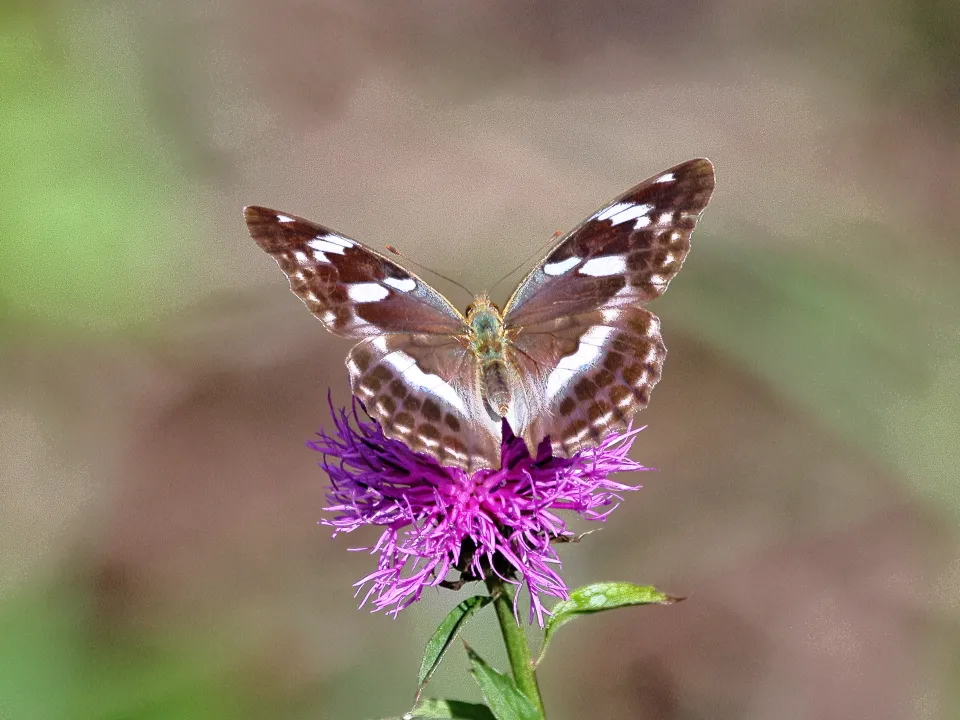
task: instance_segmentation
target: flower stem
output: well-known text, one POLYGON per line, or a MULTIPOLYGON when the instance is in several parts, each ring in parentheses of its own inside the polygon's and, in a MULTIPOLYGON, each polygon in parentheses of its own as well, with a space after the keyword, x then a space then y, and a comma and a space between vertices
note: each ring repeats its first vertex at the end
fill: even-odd
POLYGON ((530 653, 524 628, 518 625, 513 613, 513 599, 508 585, 495 575, 486 579, 485 583, 491 595, 505 644, 513 676, 519 690, 544 714, 544 707, 530 653))

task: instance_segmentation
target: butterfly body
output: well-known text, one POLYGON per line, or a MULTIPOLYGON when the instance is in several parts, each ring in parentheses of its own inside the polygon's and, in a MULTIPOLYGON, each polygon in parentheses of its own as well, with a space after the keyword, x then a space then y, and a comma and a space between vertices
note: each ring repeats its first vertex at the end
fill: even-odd
POLYGON ((501 418, 507 416, 513 395, 508 354, 509 343, 499 309, 492 303, 486 295, 482 294, 476 297, 473 303, 468 307, 466 318, 470 331, 468 342, 479 372, 479 385, 484 399, 494 413, 501 418))
POLYGON ((642 306, 662 294, 683 263, 697 219, 709 200, 715 181, 710 161, 697 158, 674 167, 628 190, 562 237, 517 287, 502 312, 484 295, 477 296, 464 315, 421 278, 375 250, 305 219, 254 205, 243 210, 251 237, 276 260, 289 279, 292 290, 331 333, 358 340, 346 359, 352 390, 388 435, 447 464, 471 471, 500 464, 501 417, 533 452, 544 438, 550 438, 553 453, 568 456, 601 443, 608 434, 626 428, 634 414, 647 405, 652 388, 658 382, 666 353, 657 317, 642 306))

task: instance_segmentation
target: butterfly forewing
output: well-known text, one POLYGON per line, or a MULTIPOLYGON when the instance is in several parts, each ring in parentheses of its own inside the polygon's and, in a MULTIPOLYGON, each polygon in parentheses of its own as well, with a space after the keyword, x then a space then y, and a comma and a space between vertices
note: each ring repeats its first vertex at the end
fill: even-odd
POLYGON ((263 207, 249 206, 243 210, 249 231, 254 240, 275 259, 290 281, 291 289, 332 333, 351 338, 371 337, 391 332, 414 332, 440 334, 462 334, 467 330, 463 317, 444 297, 421 279, 398 264, 356 241, 310 221, 263 207))
POLYGON ((697 159, 680 164, 634 187, 588 218, 560 240, 518 287, 505 308, 505 324, 509 327, 525 327, 555 318, 577 314, 605 307, 625 307, 643 304, 662 294, 679 269, 689 249, 691 235, 698 217, 709 201, 714 185, 713 167, 707 159, 697 159))

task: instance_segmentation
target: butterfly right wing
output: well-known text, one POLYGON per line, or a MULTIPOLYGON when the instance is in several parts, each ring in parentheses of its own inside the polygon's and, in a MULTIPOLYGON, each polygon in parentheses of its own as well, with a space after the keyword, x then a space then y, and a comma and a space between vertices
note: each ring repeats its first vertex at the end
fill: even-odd
POLYGON ((468 347, 450 336, 419 334, 392 334, 364 339, 351 350, 347 362, 354 394, 363 401, 368 413, 379 421, 386 435, 401 441, 413 450, 431 455, 443 465, 457 466, 469 472, 485 467, 500 467, 500 425, 491 418, 479 391, 475 357, 468 347))
POLYGON ((258 206, 247 206, 243 212, 250 234, 260 247, 274 258, 290 281, 291 289, 328 330, 340 336, 357 339, 391 333, 419 333, 445 335, 460 335, 469 331, 464 318, 442 295, 413 273, 362 244, 322 226, 299 217, 258 206))

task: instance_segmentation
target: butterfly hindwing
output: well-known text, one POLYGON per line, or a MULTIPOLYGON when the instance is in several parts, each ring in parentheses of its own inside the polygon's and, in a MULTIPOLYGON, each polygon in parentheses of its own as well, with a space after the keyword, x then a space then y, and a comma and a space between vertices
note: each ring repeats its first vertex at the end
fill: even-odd
POLYGON ((249 206, 243 210, 250 234, 260 247, 274 258, 290 281, 291 289, 332 333, 351 338, 362 338, 393 332, 413 332, 439 334, 462 334, 467 329, 462 315, 439 293, 421 279, 398 264, 356 241, 305 219, 257 206, 249 206))
POLYGON ((365 339, 352 349, 347 359, 353 393, 363 401, 368 413, 379 421, 386 435, 402 441, 413 450, 430 454, 442 464, 460 466, 469 472, 482 467, 496 467, 499 462, 500 426, 489 417, 476 383, 475 361, 472 353, 454 338, 437 335, 394 334, 365 339))
POLYGON ((598 445, 609 433, 625 429, 632 416, 647 405, 654 385, 659 381, 666 350, 662 340, 658 318, 642 307, 605 309, 558 319, 525 329, 514 342, 513 360, 525 385, 524 397, 535 397, 539 408, 529 414, 531 421, 519 431, 530 447, 549 435, 555 453, 568 456, 584 448, 598 445))
POLYGON ((690 237, 699 215, 706 206, 714 186, 713 166, 707 159, 695 159, 676 166, 634 187, 588 218, 559 241, 518 287, 505 308, 504 321, 508 328, 527 327, 550 319, 578 314, 606 307, 625 307, 641 305, 662 294, 679 269, 690 247, 690 237))

